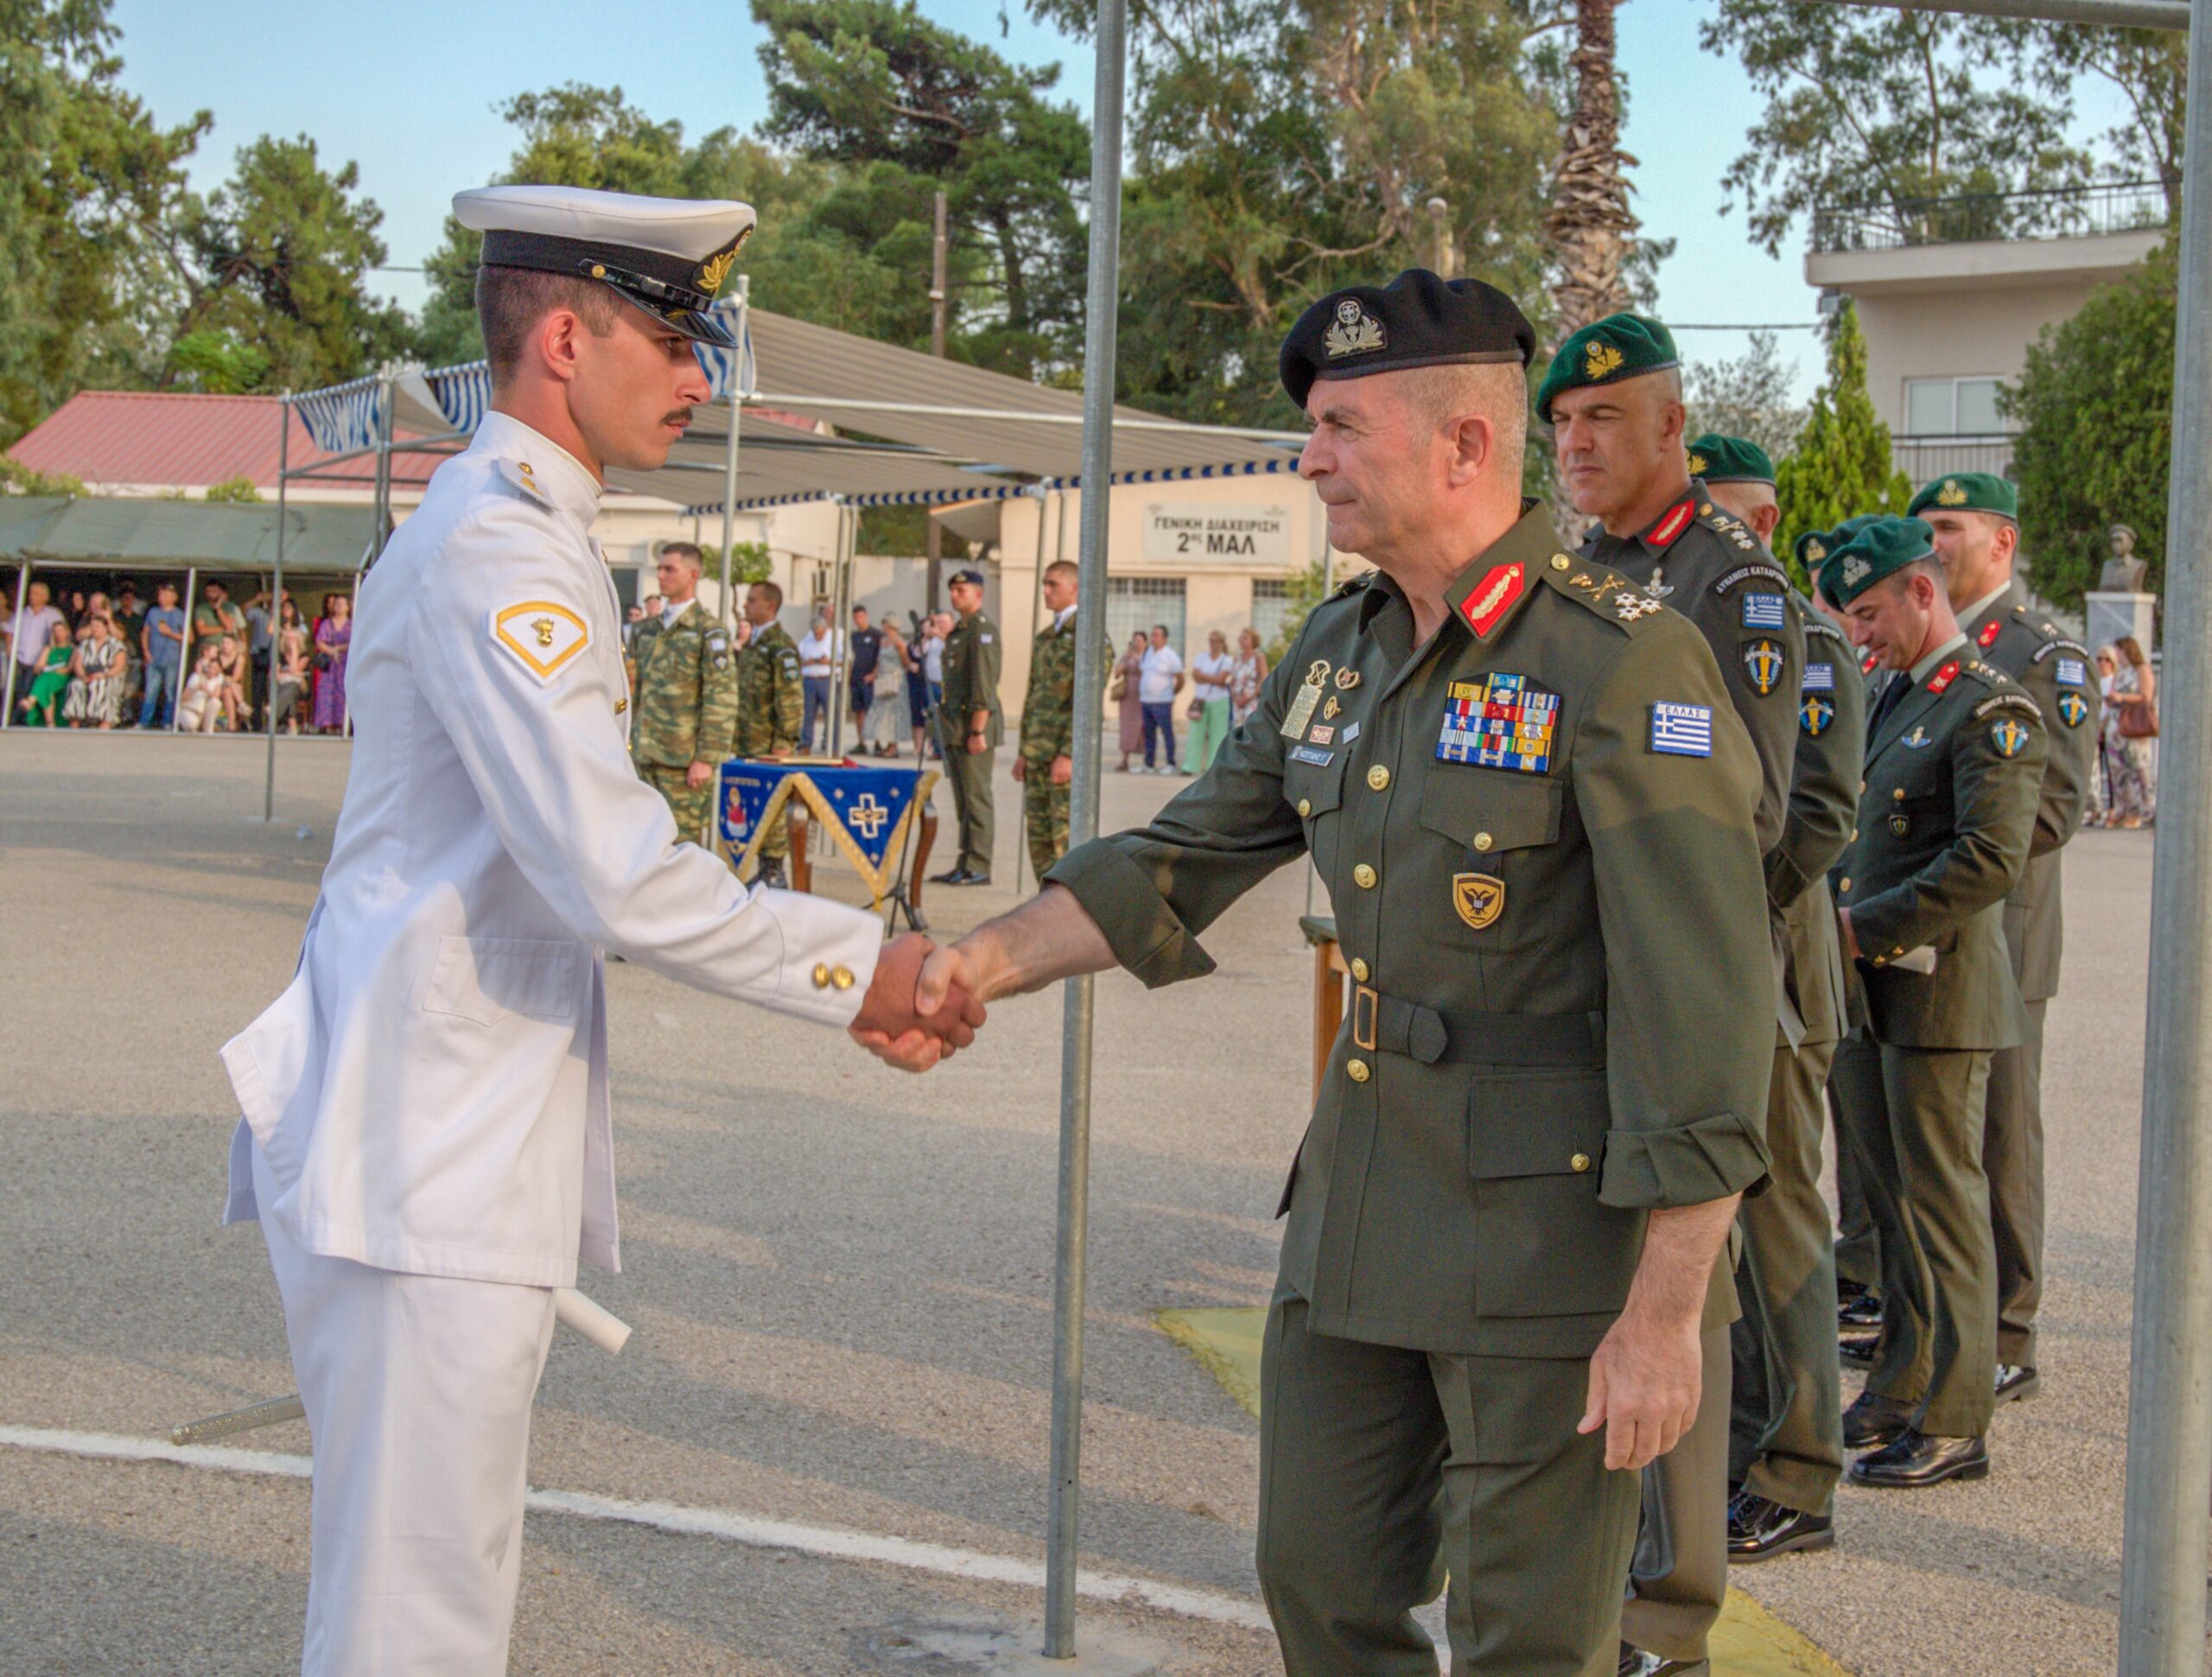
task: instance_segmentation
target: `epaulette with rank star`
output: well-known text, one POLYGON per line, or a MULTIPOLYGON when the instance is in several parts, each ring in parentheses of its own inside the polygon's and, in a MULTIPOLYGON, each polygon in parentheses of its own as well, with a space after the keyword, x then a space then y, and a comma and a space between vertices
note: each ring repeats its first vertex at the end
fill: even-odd
POLYGON ((1707 500, 1698 503, 1697 518, 1727 542, 1743 552, 1757 554, 1761 552, 1760 543, 1746 524, 1711 501, 1707 500))
POLYGON ((1375 570, 1370 569, 1349 579, 1337 587, 1330 596, 1331 600, 1340 600, 1368 587, 1376 574, 1375 570))
POLYGON ((1569 597, 1601 619, 1630 635, 1639 633, 1644 622, 1666 608, 1618 571, 1594 562, 1555 552, 1541 573, 1555 592, 1569 597))
POLYGON ((2010 678, 2000 669, 1975 658, 1967 658, 1961 664, 1962 672, 1991 687, 1996 687, 2009 682, 2010 678))

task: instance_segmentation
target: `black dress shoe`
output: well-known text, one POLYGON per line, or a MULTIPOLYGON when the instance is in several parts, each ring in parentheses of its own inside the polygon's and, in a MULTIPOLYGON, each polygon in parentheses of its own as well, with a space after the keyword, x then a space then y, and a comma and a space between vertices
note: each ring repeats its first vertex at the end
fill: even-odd
POLYGON ((1832 1518, 1798 1511, 1747 1491, 1738 1495, 1728 1509, 1728 1555, 1731 1565, 1751 1565, 1796 1551, 1831 1548, 1835 1541, 1832 1518))
POLYGON ((1867 1294, 1872 1290, 1865 1285, 1839 1275, 1837 1280, 1837 1301, 1839 1309, 1848 1305, 1859 1298, 1867 1294))
POLYGON ((1887 1445, 1910 1433, 1913 1407, 1867 1391, 1860 1394, 1845 1411, 1841 1419, 1842 1441, 1847 1448, 1856 1450, 1872 1449, 1887 1445))
POLYGON ((1991 1466, 1984 1438, 1939 1438, 1909 1431, 1893 1443, 1853 1463, 1847 1477, 1853 1483, 1878 1488, 1922 1488, 1952 1479, 1977 1480, 1986 1477, 1991 1466))
POLYGON ((1879 1339, 1879 1334, 1848 1334, 1839 1339, 1839 1356, 1841 1360, 1857 1366, 1870 1366, 1875 1362, 1879 1339))
POLYGON ((1883 1319, 1883 1305, 1878 1294, 1862 1290, 1859 1296, 1840 1305, 1838 1314, 1839 1327, 1847 1331, 1853 1329, 1879 1329, 1883 1319))
POLYGON ((928 882, 950 886, 964 883, 967 873, 964 865, 957 865, 937 875, 928 876, 928 882))
POLYGON ((1996 1368, 1995 1400, 1999 1403, 2031 1397, 2038 1392, 2040 1384, 2038 1373, 2033 1367, 2000 1363, 1996 1368))
POLYGON ((970 870, 963 870, 960 877, 951 883, 964 886, 987 886, 990 884, 990 876, 986 873, 980 873, 970 870))

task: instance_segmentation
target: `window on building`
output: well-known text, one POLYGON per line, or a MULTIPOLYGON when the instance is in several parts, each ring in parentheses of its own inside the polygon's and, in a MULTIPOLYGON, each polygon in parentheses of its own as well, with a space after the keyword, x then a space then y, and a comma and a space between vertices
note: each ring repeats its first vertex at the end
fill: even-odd
POLYGON ((1140 630, 1148 632, 1156 623, 1166 625, 1170 645, 1186 657, 1185 579, 1179 578, 1135 577, 1109 577, 1105 628, 1112 657, 1117 657, 1125 650, 1132 635, 1140 630))
POLYGON ((1999 435, 2007 429, 1998 411, 1998 393, 2003 380, 1988 375, 1967 377, 1909 379, 1906 384, 1905 434, 1913 436, 1999 435))
POLYGON ((1262 648, 1271 645, 1281 633, 1289 610, 1289 584, 1286 579, 1255 579, 1252 584, 1251 625, 1262 648))

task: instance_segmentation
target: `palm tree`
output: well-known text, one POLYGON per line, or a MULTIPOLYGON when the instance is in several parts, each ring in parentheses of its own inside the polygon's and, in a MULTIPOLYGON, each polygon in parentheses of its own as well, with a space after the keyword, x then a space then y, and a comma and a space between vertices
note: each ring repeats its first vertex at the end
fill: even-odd
POLYGON ((1577 44, 1568 59, 1576 80, 1575 108, 1564 133, 1546 223, 1558 270, 1554 289, 1556 333, 1561 340, 1586 324, 1630 305, 1622 271, 1630 241, 1641 224, 1630 208, 1626 168, 1637 161, 1619 149, 1620 123, 1614 15, 1620 0, 1573 0, 1577 44))

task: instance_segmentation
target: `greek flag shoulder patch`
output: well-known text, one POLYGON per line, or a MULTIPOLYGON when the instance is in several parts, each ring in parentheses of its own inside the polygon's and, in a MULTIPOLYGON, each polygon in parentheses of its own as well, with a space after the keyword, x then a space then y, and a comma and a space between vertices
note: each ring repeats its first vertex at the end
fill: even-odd
POLYGON ((1701 757, 1710 757, 1712 749, 1713 708, 1709 707, 1668 702, 1656 702, 1651 708, 1649 749, 1653 753, 1701 757))
POLYGON ((1781 630, 1785 626, 1785 602, 1783 595, 1769 593, 1751 593, 1745 595, 1742 601, 1742 626, 1748 629, 1781 630))

